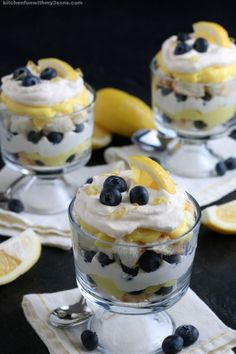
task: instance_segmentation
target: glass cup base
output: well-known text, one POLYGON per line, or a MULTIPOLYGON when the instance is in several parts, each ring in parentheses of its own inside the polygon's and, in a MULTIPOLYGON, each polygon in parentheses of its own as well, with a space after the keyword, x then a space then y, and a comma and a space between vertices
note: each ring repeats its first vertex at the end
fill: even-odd
POLYGON ((161 346, 164 339, 175 331, 175 325, 171 317, 166 312, 154 313, 147 315, 139 315, 135 316, 115 314, 105 310, 97 312, 90 320, 87 328, 97 333, 99 341, 99 349, 102 353, 109 354, 153 354, 162 353, 161 346))
POLYGON ((40 214, 56 214, 66 210, 69 205, 71 200, 76 192, 76 188, 73 186, 62 177, 54 178, 44 178, 37 176, 26 176, 18 181, 12 189, 11 193, 13 198, 20 199, 24 205, 24 209, 27 213, 40 214))
POLYGON ((181 176, 193 178, 210 177, 216 175, 215 168, 216 164, 222 160, 222 158, 213 152, 208 146, 206 141, 185 139, 177 139, 171 149, 167 151, 164 155, 162 160, 162 164, 166 169, 175 174, 181 176))

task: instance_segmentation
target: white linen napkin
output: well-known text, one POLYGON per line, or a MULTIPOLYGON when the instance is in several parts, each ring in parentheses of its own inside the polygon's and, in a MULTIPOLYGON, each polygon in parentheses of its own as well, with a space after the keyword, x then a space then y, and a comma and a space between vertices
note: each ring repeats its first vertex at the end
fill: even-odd
MULTIPOLYGON (((173 175, 174 180, 179 184, 183 186, 185 190, 192 194, 201 206, 205 206, 218 200, 236 189, 236 170, 232 171, 228 171, 225 176, 219 176, 207 178, 189 178, 173 175)), ((149 156, 153 153, 141 151, 136 145, 129 145, 121 147, 111 147, 105 150, 104 156, 107 163, 111 163, 120 160, 127 162, 127 158, 132 155, 144 155, 149 156)), ((209 142, 209 146, 215 153, 220 155, 225 159, 232 156, 236 157, 236 141, 230 138, 226 137, 226 138, 219 139, 209 142)))
MULTIPOLYGON (((80 326, 65 330, 60 329, 53 327, 49 324, 48 319, 50 312, 57 307, 67 304, 72 304, 78 301, 81 295, 78 288, 50 294, 31 294, 23 296, 22 307, 26 318, 45 344, 51 354, 83 354, 88 352, 83 349, 80 339, 80 335, 85 326, 80 326)), ((193 291, 189 289, 185 296, 174 306, 167 311, 174 320, 176 325, 191 324, 198 328, 200 335, 198 341, 193 345, 185 349, 180 353, 187 354, 227 354, 234 353, 230 350, 236 345, 236 332, 225 325, 193 291)), ((119 354, 128 354, 125 347, 119 349, 119 354)), ((137 337, 137 346, 141 339, 137 337)), ((127 335, 131 331, 127 327, 127 335)), ((101 353, 97 350, 92 352, 95 353, 101 353)), ((116 350, 113 354, 118 354, 116 350)))

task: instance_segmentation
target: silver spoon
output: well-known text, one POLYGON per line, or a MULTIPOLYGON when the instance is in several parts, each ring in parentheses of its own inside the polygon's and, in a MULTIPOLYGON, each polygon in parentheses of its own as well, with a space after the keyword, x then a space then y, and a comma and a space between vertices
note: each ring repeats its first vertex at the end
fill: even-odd
POLYGON ((57 308, 50 314, 49 319, 50 324, 56 327, 66 328, 69 327, 76 326, 84 323, 89 320, 89 319, 92 315, 92 312, 87 305, 85 300, 84 297, 81 297, 80 301, 74 304, 70 305, 65 305, 57 308))
POLYGON ((132 139, 133 143, 137 145, 142 150, 151 152, 153 151, 162 152, 167 149, 167 144, 173 139, 176 137, 176 133, 171 130, 164 128, 160 128, 163 129, 158 131, 154 129, 150 130, 151 129, 142 129, 137 131, 132 135, 132 139))

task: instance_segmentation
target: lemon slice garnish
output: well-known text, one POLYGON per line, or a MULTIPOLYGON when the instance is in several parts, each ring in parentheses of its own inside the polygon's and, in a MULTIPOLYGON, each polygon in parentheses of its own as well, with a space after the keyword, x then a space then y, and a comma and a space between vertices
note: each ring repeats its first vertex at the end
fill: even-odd
POLYGON ((55 58, 44 58, 46 59, 42 59, 38 60, 38 64, 41 72, 43 70, 46 68, 50 68, 48 67, 55 69, 59 75, 60 76, 69 80, 75 80, 77 79, 79 75, 77 71, 73 69, 74 68, 67 63, 59 59, 55 58))
POLYGON ((41 252, 41 243, 38 237, 32 230, 28 229, 18 236, 12 238, 0 244, 0 285, 6 284, 11 282, 30 269, 38 260, 40 256, 41 252))
POLYGON ((210 42, 224 47, 229 47, 231 46, 231 42, 227 32, 222 26, 214 22, 200 21, 201 22, 194 23, 193 26, 195 37, 202 37, 206 39, 210 42))
POLYGON ((167 171, 163 169, 161 165, 149 158, 144 156, 131 156, 127 159, 132 170, 133 178, 135 183, 139 184, 155 189, 159 189, 160 187, 166 191, 171 194, 176 194, 176 186, 174 182, 167 171))
POLYGON ((202 216, 202 222, 211 229, 224 234, 236 234, 236 200, 223 204, 219 206, 215 205, 207 208, 203 211, 202 216))
POLYGON ((92 138, 92 143, 93 149, 97 149, 102 148, 110 144, 110 143, 112 139, 112 135, 108 132, 102 128, 95 124, 92 138))

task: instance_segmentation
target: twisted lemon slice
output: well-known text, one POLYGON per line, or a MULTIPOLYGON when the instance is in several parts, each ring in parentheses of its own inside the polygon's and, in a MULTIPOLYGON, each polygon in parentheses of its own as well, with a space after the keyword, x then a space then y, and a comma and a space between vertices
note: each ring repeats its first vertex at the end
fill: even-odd
POLYGON ((166 191, 171 194, 176 194, 176 186, 174 182, 167 171, 163 169, 161 165, 149 158, 144 156, 131 156, 127 159, 132 170, 133 177, 135 182, 142 185, 155 189, 159 189, 160 187, 166 191))
POLYGON ((215 205, 207 208, 203 211, 202 216, 202 222, 211 229, 212 229, 220 233, 227 234, 236 234, 236 200, 234 200, 234 201, 226 203, 222 205, 218 206, 215 205))
POLYGON ((195 34, 196 37, 202 37, 206 39, 210 42, 224 47, 229 47, 231 46, 231 42, 227 32, 222 26, 213 22, 201 21, 196 23, 195 24, 194 22, 193 27, 195 34))
POLYGON ((41 252, 41 243, 38 237, 32 230, 29 229, 24 232, 18 236, 10 239, 0 244, 0 285, 6 284, 14 280, 27 271, 37 262, 40 256, 41 252))
POLYGON ((79 74, 78 73, 76 70, 74 70, 72 66, 71 66, 67 63, 59 59, 55 58, 46 58, 38 60, 38 63, 40 70, 41 71, 45 69, 46 68, 50 68, 48 67, 55 69, 60 76, 69 80, 75 80, 77 79, 79 74))

